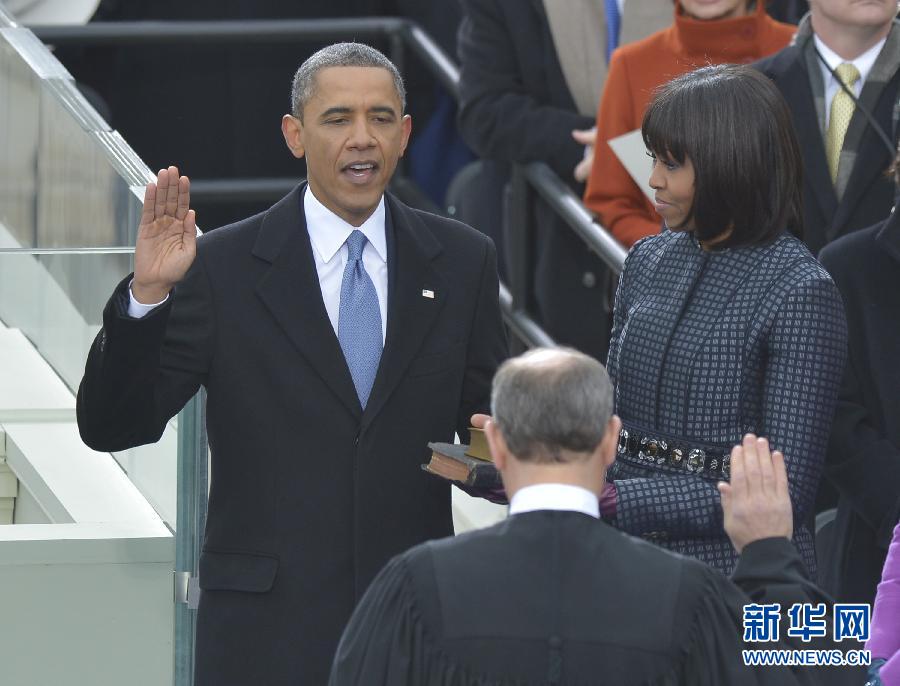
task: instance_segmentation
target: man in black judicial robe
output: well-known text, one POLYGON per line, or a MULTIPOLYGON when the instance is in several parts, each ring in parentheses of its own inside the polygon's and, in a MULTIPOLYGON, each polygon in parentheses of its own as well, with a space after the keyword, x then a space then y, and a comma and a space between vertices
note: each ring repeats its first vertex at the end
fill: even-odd
MULTIPOLYGON (((485 424, 490 447, 511 499, 510 519, 489 528, 421 545, 393 559, 371 585, 345 631, 333 665, 330 686, 556 684, 776 684, 821 683, 825 674, 818 668, 747 667, 742 664, 742 648, 789 648, 786 643, 743 644, 743 605, 750 603, 779 603, 784 611, 795 602, 818 602, 827 600, 809 580, 791 540, 792 520, 783 456, 770 453, 766 441, 750 435, 732 453, 732 482, 720 485, 727 532, 741 556, 731 581, 699 561, 679 556, 627 535, 598 520, 598 500, 606 469, 614 459, 620 422, 612 413, 612 388, 604 368, 594 360, 572 350, 536 350, 504 363, 495 377, 492 398, 493 418, 485 424)), ((822 647, 808 642, 802 648, 822 647)))

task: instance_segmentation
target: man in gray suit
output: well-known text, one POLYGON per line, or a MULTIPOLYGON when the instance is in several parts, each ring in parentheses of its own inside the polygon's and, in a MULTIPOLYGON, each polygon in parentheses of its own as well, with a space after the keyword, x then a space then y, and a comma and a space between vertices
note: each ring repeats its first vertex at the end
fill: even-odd
POLYGON ((897 0, 872 0, 864 3, 847 0, 810 0, 810 13, 801 21, 793 44, 754 65, 773 80, 790 106, 805 165, 803 194, 804 240, 814 253, 836 238, 881 221, 893 207, 894 185, 886 172, 896 150, 898 115, 897 103, 900 92, 900 25, 896 20, 897 0))

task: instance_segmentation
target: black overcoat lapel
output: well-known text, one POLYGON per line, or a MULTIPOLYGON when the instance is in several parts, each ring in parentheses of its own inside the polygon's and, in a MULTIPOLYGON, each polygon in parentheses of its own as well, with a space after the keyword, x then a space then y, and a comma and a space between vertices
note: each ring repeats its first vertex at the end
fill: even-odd
POLYGON ((302 185, 276 204, 266 212, 252 254, 271 265, 257 284, 256 291, 259 297, 296 348, 308 361, 311 367, 323 380, 354 416, 361 417, 362 411, 348 367, 324 305, 302 205, 302 195, 306 185, 302 185))
POLYGON ((390 236, 388 261, 389 283, 387 329, 385 345, 377 375, 363 417, 363 428, 375 418, 398 385, 410 363, 417 353, 446 301, 447 289, 445 281, 435 269, 433 261, 442 251, 441 244, 421 217, 390 195, 386 193, 386 230, 390 236))

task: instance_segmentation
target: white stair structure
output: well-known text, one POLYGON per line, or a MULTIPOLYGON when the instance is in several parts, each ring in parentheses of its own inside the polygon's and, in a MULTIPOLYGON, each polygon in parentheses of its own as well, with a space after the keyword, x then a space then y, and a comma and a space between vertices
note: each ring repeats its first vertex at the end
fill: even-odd
POLYGON ((12 684, 172 684, 173 590, 174 540, 171 532, 111 454, 93 452, 81 442, 74 419, 74 396, 19 330, 0 327, 0 418, 5 456, 0 463, 0 516, 8 525, 0 527, 0 603, 4 617, 0 637, 0 682, 12 684))
POLYGON ((160 444, 114 455, 92 451, 81 442, 75 419, 75 391, 106 297, 115 282, 130 270, 132 236, 120 226, 132 226, 141 201, 134 194, 152 175, 81 97, 67 72, 29 31, 16 26, 0 5, 0 619, 0 684, 15 686, 160 686, 174 683, 175 594, 174 590, 177 426, 173 421, 160 444))
POLYGON ((6 463, 6 450, 5 452, 6 440, 5 433, 0 430, 0 525, 12 524, 18 490, 18 480, 15 475, 6 463))

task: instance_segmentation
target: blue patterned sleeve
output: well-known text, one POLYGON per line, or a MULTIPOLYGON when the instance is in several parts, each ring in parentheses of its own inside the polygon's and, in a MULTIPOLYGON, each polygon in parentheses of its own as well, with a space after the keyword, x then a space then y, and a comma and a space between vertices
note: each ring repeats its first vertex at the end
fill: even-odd
POLYGON ((619 277, 615 298, 613 312, 613 323, 612 327, 606 368, 614 388, 615 387, 618 368, 619 339, 625 320, 625 312, 623 290, 624 268, 619 277))
POLYGON ((634 478, 615 481, 617 497, 616 527, 628 533, 650 538, 677 539, 704 537, 717 537, 723 534, 722 513, 718 492, 714 482, 691 475, 681 476, 658 475, 652 478, 634 478))
POLYGON ((618 281, 614 303, 613 314, 613 323, 610 338, 610 343, 606 368, 614 388, 617 384, 619 344, 622 332, 626 322, 627 305, 625 295, 628 291, 628 287, 630 271, 630 265, 640 258, 636 256, 642 245, 646 243, 650 237, 646 237, 635 243, 626 256, 618 281))
POLYGON ((813 505, 824 463, 825 454, 847 353, 847 329, 842 300, 832 280, 826 277, 805 281, 787 295, 778 310, 768 340, 768 356, 763 391, 763 423, 758 432, 768 438, 773 448, 784 452, 795 523, 803 523, 813 505))
MULTIPOLYGON (((803 523, 812 505, 821 472, 838 390, 845 361, 847 333, 842 301, 834 285, 826 276, 797 283, 784 295, 769 321, 762 398, 762 422, 757 431, 768 438, 773 447, 784 452, 795 522, 803 523)), ((721 504, 715 482, 698 477, 661 475, 655 478, 616 480, 618 503, 616 523, 620 529, 635 535, 658 535, 671 539, 721 536, 723 532, 721 504)))

